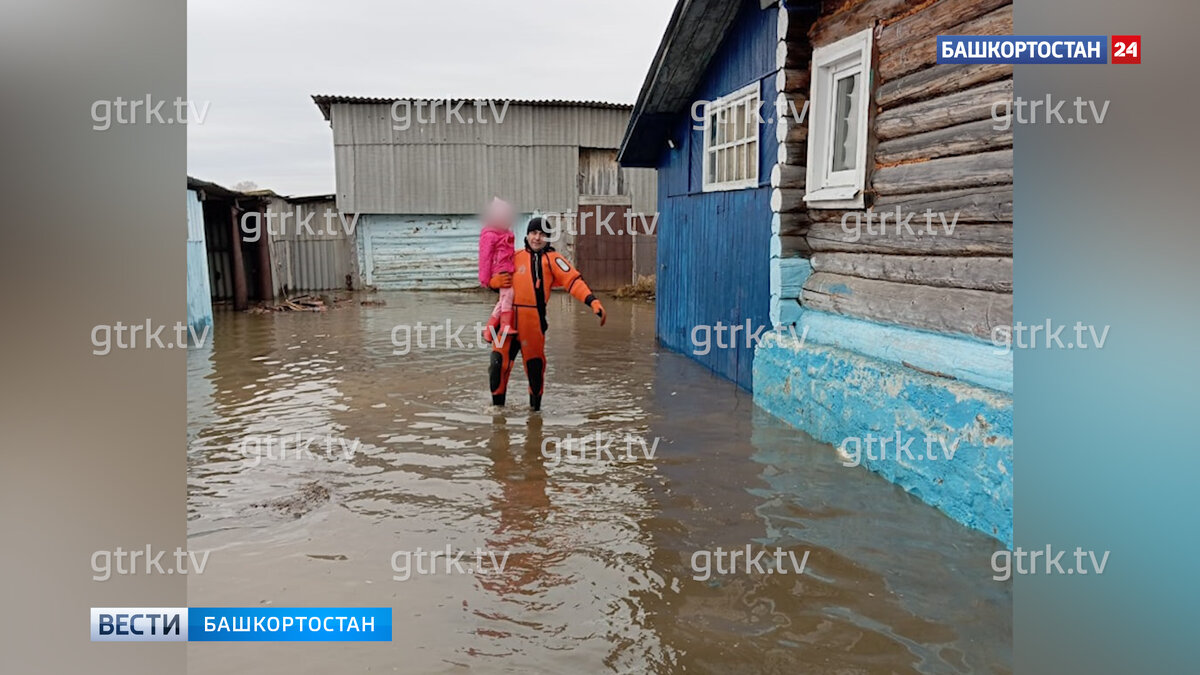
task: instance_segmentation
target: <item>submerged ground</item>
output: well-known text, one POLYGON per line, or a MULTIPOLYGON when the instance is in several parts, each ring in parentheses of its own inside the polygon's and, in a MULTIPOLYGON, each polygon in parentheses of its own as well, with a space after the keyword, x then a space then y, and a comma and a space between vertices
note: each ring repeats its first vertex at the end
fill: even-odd
POLYGON ((322 313, 218 314, 209 345, 189 349, 189 548, 213 551, 202 574, 188 576, 190 606, 393 606, 393 643, 200 643, 189 645, 189 673, 489 672, 906 673, 1010 672, 1012 585, 993 581, 989 559, 998 542, 963 527, 868 471, 841 465, 834 451, 755 408, 750 395, 683 356, 657 348, 653 304, 605 300, 611 317, 603 329, 583 307, 560 295, 549 304, 549 377, 542 414, 529 412, 521 366, 514 370, 509 408, 498 412, 489 405, 486 349, 474 348, 473 325, 491 309, 486 294, 380 293, 383 306, 348 305, 322 313), (695 552, 744 548, 808 555, 804 575, 736 571, 699 580, 692 564, 695 552), (503 571, 483 572, 417 574, 414 552, 448 547, 474 565, 476 549, 507 557, 503 571), (468 344, 417 345, 417 325, 447 324, 468 344), (612 441, 613 459, 571 456, 594 450, 594 439, 612 441))

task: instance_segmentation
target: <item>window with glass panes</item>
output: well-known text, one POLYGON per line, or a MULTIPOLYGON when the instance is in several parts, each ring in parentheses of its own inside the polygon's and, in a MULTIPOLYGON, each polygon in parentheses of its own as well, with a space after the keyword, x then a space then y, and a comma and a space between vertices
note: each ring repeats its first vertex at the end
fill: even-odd
POLYGON ((758 133, 759 84, 755 83, 708 104, 705 111, 703 170, 703 187, 705 191, 754 187, 758 185, 759 145, 758 133))
POLYGON ((863 206, 866 175, 869 110, 870 62, 872 46, 872 30, 868 29, 832 44, 814 49, 812 58, 811 113, 807 150, 805 203, 811 208, 859 208, 863 206))

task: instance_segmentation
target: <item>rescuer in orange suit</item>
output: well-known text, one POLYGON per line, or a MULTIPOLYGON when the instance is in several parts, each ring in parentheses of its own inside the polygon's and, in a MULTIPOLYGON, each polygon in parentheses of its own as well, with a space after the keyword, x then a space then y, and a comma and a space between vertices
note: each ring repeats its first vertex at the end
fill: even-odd
POLYGON ((560 254, 548 245, 547 226, 543 218, 533 218, 528 225, 524 249, 516 252, 513 261, 514 273, 497 273, 490 278, 488 286, 494 290, 510 287, 514 288, 515 336, 510 334, 498 345, 494 344, 489 367, 490 386, 493 405, 504 406, 509 377, 518 352, 522 355, 529 384, 530 407, 535 411, 540 410, 546 366, 544 348, 546 323, 546 304, 552 288, 562 288, 589 307, 599 318, 601 327, 606 323, 606 312, 578 271, 560 254))

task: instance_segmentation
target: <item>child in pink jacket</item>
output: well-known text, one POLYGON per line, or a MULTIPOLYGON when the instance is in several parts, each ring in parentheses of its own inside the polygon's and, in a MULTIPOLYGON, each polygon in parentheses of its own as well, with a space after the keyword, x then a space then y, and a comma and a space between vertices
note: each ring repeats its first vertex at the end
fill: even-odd
MULTIPOLYGON (((514 234, 512 230, 516 214, 512 206, 499 198, 494 198, 485 211, 483 217, 483 226, 479 241, 479 281, 486 287, 490 287, 490 281, 495 275, 503 273, 513 274, 514 234)), ((499 299, 483 332, 484 339, 502 341, 508 333, 515 332, 513 306, 513 287, 499 288, 499 299)))

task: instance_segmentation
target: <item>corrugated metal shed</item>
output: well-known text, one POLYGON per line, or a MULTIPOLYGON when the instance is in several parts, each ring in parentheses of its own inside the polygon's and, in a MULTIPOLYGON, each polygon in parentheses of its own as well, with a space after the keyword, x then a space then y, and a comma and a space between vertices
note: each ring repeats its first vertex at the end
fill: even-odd
POLYGON ((353 215, 340 214, 336 209, 333 194, 316 197, 292 198, 273 197, 268 202, 267 209, 273 223, 280 223, 280 214, 290 214, 282 226, 276 225, 271 233, 273 277, 276 293, 343 289, 348 287, 347 277, 352 281, 357 277, 354 250, 354 240, 359 220, 353 215), (304 228, 298 223, 308 223, 304 228))
MULTIPOLYGON (((431 117, 426 110, 423 123, 416 121, 415 111, 402 109, 392 114, 397 99, 362 99, 316 96, 315 100, 332 123, 335 152, 338 208, 343 212, 390 214, 475 214, 493 195, 502 195, 522 211, 567 211, 578 206, 577 174, 580 148, 617 148, 628 121, 631 106, 603 103, 509 101, 506 109, 500 101, 480 112, 472 107, 470 123, 439 112, 431 117)), ((651 181, 641 178, 643 187, 651 181)))
POLYGON ((578 205, 575 178, 579 152, 572 146, 398 145, 344 145, 335 147, 335 162, 338 187, 337 204, 341 212, 384 214, 476 214, 494 195, 502 195, 520 210, 566 210, 578 205))
MULTIPOLYGON (((635 214, 644 214, 648 222, 657 213, 658 205, 657 200, 658 180, 657 169, 631 168, 621 167, 626 192, 631 198, 631 206, 635 214)), ((639 230, 643 227, 638 223, 639 230)))

